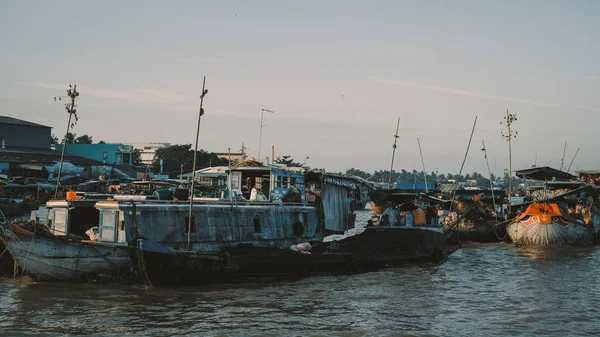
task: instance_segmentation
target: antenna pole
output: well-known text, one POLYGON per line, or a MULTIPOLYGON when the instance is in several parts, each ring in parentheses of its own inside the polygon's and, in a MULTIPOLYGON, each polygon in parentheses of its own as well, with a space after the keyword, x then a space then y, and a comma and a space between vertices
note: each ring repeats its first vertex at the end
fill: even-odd
POLYGON ((68 89, 67 92, 68 95, 71 99, 71 103, 66 103, 66 109, 69 114, 69 116, 63 147, 61 152, 61 156, 59 164, 59 168, 57 178, 57 183, 55 189, 55 193, 54 198, 56 199, 58 196, 58 190, 59 190, 61 174, 65 151, 67 143, 67 138, 71 124, 72 116, 75 115, 76 122, 77 120, 75 100, 79 96, 79 92, 76 91, 76 85, 74 85, 73 89, 68 89))
POLYGON ((425 168, 421 147, 419 138, 417 137, 418 146, 419 148, 422 165, 423 171, 424 180, 426 189, 426 193, 428 193, 427 175, 425 168))
POLYGON ((455 198, 456 190, 458 186, 458 183, 462 174, 462 171, 467 158, 470 147, 472 140, 478 117, 476 115, 474 122, 469 140, 467 148, 458 176, 457 181, 453 189, 452 198, 450 208, 450 213, 452 210, 455 198))
POLYGON ((274 113, 275 112, 267 109, 261 109, 261 119, 260 128, 259 141, 258 156, 257 161, 261 162, 260 161, 261 157, 261 151, 262 133, 263 127, 267 125, 262 124, 264 123, 263 122, 264 112, 274 113))
POLYGON ((192 221, 194 221, 192 212, 193 204, 194 192, 194 188, 196 172, 196 163, 197 153, 199 134, 201 122, 201 118, 204 113, 203 106, 203 99, 206 94, 208 90, 205 89, 206 75, 203 79, 202 93, 200 97, 200 105, 198 117, 197 129, 193 160, 192 177, 190 192, 190 205, 188 217, 188 226, 187 250, 190 250, 191 233, 192 225, 192 221))
POLYGON ((400 118, 399 116, 397 122, 397 127, 396 132, 394 136, 393 152, 391 162, 391 167, 388 182, 388 187, 386 188, 390 189, 392 176, 393 172, 393 166, 396 148, 397 147, 396 143, 398 138, 400 137, 398 135, 400 118))
POLYGON ((573 158, 572 159, 567 171, 568 174, 574 161, 576 156, 577 156, 578 152, 579 152, 580 148, 578 148, 573 158))
POLYGON ((508 129, 508 134, 502 134, 502 135, 508 143, 509 151, 509 179, 508 202, 508 214, 510 215, 512 211, 512 202, 511 198, 512 194, 512 172, 513 174, 512 165, 512 155, 511 140, 516 137, 518 132, 513 133, 511 130, 511 124, 517 120, 516 114, 510 114, 507 108, 506 113, 505 122, 508 129))

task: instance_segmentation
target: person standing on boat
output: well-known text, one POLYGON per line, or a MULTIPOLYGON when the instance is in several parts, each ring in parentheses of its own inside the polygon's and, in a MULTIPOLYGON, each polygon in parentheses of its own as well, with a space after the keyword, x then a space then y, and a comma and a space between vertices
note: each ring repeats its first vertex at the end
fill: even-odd
POLYGON ((261 187, 260 183, 256 183, 254 187, 251 191, 249 201, 256 201, 258 196, 259 190, 260 192, 261 187))
POLYGON ((259 183, 256 183, 254 188, 253 188, 251 192, 249 201, 265 201, 267 200, 266 197, 262 191, 261 187, 263 186, 259 183))
POLYGON ((397 223, 398 219, 398 214, 391 204, 390 203, 382 215, 382 218, 381 225, 393 225, 397 223))

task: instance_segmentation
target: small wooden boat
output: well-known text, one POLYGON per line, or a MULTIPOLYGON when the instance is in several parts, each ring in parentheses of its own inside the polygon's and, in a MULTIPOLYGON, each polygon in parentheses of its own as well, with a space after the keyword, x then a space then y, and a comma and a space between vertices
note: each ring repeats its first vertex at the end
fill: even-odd
MULTIPOLYGON (((461 190, 456 192, 455 198, 458 202, 457 213, 461 213, 461 221, 455 226, 456 234, 462 242, 476 242, 485 243, 502 241, 507 238, 505 227, 497 225, 505 220, 499 215, 502 203, 505 196, 505 192, 500 190, 494 190, 493 195, 489 189, 481 190, 461 190)), ((446 227, 450 223, 445 223, 446 227)))
POLYGON ((111 209, 102 211, 94 208, 95 201, 52 201, 47 204, 49 211, 47 223, 43 224, 33 221, 23 222, 19 224, 11 222, 4 218, 0 219, 0 236, 12 256, 25 273, 37 281, 71 281, 84 280, 100 274, 120 276, 128 272, 132 265, 125 239, 122 234, 114 228, 117 224, 116 212, 111 209), (99 240, 85 240, 85 232, 88 227, 98 226, 99 222, 108 230, 100 235, 99 240), (99 213, 104 213, 101 220, 99 220, 99 213), (109 231, 109 226, 112 221, 113 229, 109 231))

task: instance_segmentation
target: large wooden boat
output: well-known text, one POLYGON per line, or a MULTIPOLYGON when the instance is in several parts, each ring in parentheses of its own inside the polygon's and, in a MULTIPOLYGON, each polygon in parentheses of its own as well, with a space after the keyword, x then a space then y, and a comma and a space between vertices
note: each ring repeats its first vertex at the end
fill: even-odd
POLYGON ((442 262, 453 250, 448 247, 444 229, 439 226, 428 226, 409 228, 394 226, 370 226, 362 233, 336 240, 325 242, 327 219, 343 226, 347 213, 347 192, 354 187, 322 173, 308 173, 303 180, 308 191, 318 190, 329 191, 322 199, 317 191, 303 197, 307 203, 290 203, 248 202, 237 200, 200 201, 191 207, 194 218, 188 249, 186 242, 188 237, 186 226, 189 207, 182 205, 161 206, 155 203, 112 203, 124 214, 138 214, 133 222, 125 216, 125 227, 136 226, 130 231, 139 235, 131 245, 137 248, 131 251, 134 263, 151 284, 182 284, 191 285, 221 282, 231 282, 249 278, 302 276, 327 273, 352 273, 372 270, 385 266, 414 261, 429 261, 442 262))
POLYGON ((528 197, 531 201, 521 205, 515 205, 522 210, 505 226, 512 241, 520 245, 567 245, 588 246, 596 244, 596 239, 600 226, 600 210, 598 206, 598 194, 596 187, 580 181, 572 181, 574 177, 564 172, 545 167, 545 168, 532 169, 517 171, 517 176, 531 178, 545 181, 544 185, 535 191, 528 197))
POLYGON ((507 225, 507 231, 513 241, 520 245, 537 245, 541 246, 554 244, 563 245, 591 246, 596 244, 596 231, 594 225, 587 220, 577 218, 570 216, 562 210, 559 204, 550 202, 544 203, 534 202, 523 212, 515 219, 507 225))

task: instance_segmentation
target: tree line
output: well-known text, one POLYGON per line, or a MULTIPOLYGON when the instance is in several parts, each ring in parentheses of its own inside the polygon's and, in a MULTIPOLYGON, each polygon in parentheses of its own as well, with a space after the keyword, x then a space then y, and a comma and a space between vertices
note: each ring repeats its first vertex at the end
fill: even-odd
MULTIPOLYGON (((475 186, 490 187, 490 179, 477 172, 469 173, 462 175, 447 173, 441 173, 431 172, 426 174, 427 183, 449 183, 450 181, 463 182, 469 182, 475 186)), ((425 176, 423 172, 415 170, 409 171, 402 169, 400 171, 392 170, 392 182, 413 183, 425 183, 425 176)), ((345 171, 345 175, 351 175, 360 177, 369 181, 383 183, 388 181, 390 174, 390 170, 382 170, 371 173, 355 168, 351 168, 345 171)), ((505 169, 502 176, 496 177, 492 172, 491 178, 496 187, 508 186, 509 175, 507 170, 505 169)), ((520 178, 513 177, 513 184, 519 184, 523 182, 520 178)))

